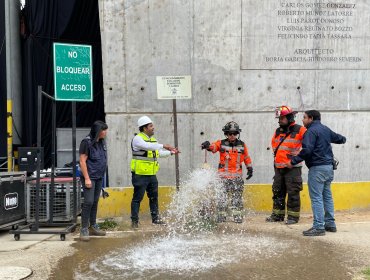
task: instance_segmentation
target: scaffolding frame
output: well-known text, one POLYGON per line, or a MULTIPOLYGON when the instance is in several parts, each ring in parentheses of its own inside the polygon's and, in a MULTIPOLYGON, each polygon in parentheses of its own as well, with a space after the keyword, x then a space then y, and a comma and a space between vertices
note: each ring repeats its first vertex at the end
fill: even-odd
POLYGON ((76 105, 75 101, 72 101, 72 136, 73 158, 73 164, 72 168, 73 174, 73 218, 71 223, 55 223, 53 220, 54 195, 50 195, 49 213, 51 213, 47 223, 42 223, 42 227, 55 227, 57 228, 64 227, 64 229, 60 229, 40 230, 40 219, 39 215, 40 211, 40 192, 41 186, 40 177, 41 169, 40 171, 41 155, 41 138, 42 116, 42 98, 45 97, 52 101, 52 157, 51 180, 50 184, 51 192, 54 193, 55 183, 56 132, 56 99, 42 90, 42 86, 38 85, 38 102, 37 125, 37 158, 38 156, 37 165, 36 188, 35 216, 35 220, 34 222, 18 228, 10 230, 8 234, 14 234, 14 238, 16 241, 20 240, 20 234, 59 234, 62 241, 65 241, 65 235, 69 233, 74 232, 77 226, 77 196, 76 173, 76 105))

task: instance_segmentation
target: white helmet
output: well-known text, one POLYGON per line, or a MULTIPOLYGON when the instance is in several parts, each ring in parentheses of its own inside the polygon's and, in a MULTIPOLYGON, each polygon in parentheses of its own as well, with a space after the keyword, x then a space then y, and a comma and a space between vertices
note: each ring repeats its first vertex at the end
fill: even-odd
POLYGON ((140 127, 146 125, 153 122, 152 121, 148 116, 143 116, 139 118, 137 123, 138 127, 140 127))

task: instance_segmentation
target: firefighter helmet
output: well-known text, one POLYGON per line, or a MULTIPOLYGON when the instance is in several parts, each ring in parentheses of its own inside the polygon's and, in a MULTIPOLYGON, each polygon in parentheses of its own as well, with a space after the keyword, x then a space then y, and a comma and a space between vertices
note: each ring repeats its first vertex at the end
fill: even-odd
POLYGON ((276 106, 275 113, 275 117, 278 118, 281 116, 286 116, 291 114, 293 115, 297 114, 297 112, 292 110, 292 108, 288 106, 284 105, 281 106, 277 107, 276 106))
POLYGON ((225 133, 232 132, 236 132, 240 133, 241 131, 241 129, 240 129, 238 124, 236 122, 232 121, 227 123, 226 123, 224 127, 223 126, 222 131, 225 133))

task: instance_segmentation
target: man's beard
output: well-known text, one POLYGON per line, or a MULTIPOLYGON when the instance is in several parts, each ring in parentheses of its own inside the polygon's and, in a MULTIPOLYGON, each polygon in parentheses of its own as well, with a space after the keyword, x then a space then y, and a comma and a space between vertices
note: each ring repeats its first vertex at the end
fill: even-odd
POLYGON ((279 124, 280 128, 284 129, 285 130, 289 127, 289 123, 287 124, 279 124))

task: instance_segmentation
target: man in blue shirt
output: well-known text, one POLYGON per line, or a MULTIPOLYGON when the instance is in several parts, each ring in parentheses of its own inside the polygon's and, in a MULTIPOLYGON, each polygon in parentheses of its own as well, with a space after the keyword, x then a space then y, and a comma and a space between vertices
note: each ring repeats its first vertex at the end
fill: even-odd
POLYGON ((308 184, 314 220, 313 227, 306 231, 302 231, 304 236, 318 236, 325 235, 325 231, 333 232, 337 232, 334 216, 334 207, 331 190, 331 185, 334 175, 333 166, 334 158, 332 150, 331 143, 338 144, 343 144, 347 141, 345 137, 332 131, 331 129, 321 124, 321 115, 319 111, 313 110, 309 110, 304 113, 303 123, 307 130, 303 138, 302 149, 297 156, 292 157, 291 162, 287 165, 290 168, 303 161, 309 169, 308 176, 308 184))

